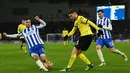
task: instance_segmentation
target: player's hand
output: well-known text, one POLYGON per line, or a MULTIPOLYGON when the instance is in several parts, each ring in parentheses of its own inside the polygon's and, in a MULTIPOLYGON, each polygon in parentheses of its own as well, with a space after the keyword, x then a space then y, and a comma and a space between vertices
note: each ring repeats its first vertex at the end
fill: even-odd
POLYGON ((99 28, 97 35, 99 38, 101 34, 102 35, 103 35, 103 31, 100 29, 99 28))
POLYGON ((67 35, 63 38, 66 40, 68 40, 68 35, 67 35))
POLYGON ((40 17, 39 16, 35 16, 35 20, 39 21, 40 19, 40 17))
POLYGON ((103 27, 100 23, 98 26, 98 27, 102 28, 103 27))
POLYGON ((3 35, 3 37, 7 37, 7 33, 4 32, 3 35))

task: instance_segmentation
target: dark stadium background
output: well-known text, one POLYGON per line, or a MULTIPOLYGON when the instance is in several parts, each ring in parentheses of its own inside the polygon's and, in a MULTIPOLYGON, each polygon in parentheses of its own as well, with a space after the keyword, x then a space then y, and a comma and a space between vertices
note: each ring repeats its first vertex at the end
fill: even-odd
MULTIPOLYGON (((130 0, 126 1, 128 0, 0 0, 0 31, 1 33, 5 32, 10 33, 17 33, 17 27, 21 22, 21 20, 27 18, 25 17, 29 17, 32 19, 32 23, 37 23, 33 18, 34 15, 39 15, 43 18, 42 19, 46 21, 47 25, 45 28, 40 30, 40 34, 43 40, 46 40, 46 34, 49 33, 61 33, 63 29, 63 28, 67 28, 70 31, 73 25, 73 22, 68 18, 67 14, 68 10, 72 8, 78 11, 79 14, 83 15, 88 18, 94 22, 96 21, 96 6, 99 5, 108 5, 110 1, 112 5, 126 5, 126 16, 125 20, 117 21, 112 21, 113 28, 113 32, 112 33, 113 39, 117 38, 121 39, 125 39, 130 38, 130 4, 130 0)), ((75 34, 78 35, 78 34, 79 33, 75 34)))

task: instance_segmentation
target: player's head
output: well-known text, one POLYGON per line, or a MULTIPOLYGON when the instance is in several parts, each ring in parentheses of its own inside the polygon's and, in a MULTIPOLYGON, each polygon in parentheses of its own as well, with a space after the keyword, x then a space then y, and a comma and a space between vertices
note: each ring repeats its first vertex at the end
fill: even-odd
POLYGON ((31 25, 31 19, 30 18, 26 18, 25 20, 26 24, 26 27, 30 27, 31 25))
POLYGON ((63 29, 66 30, 66 28, 63 29))
POLYGON ((70 19, 75 20, 76 19, 78 15, 76 11, 74 10, 70 10, 68 14, 69 14, 70 19))
POLYGON ((97 12, 98 14, 98 16, 101 20, 104 16, 104 11, 102 10, 98 10, 97 12))
POLYGON ((22 24, 25 24, 25 20, 22 20, 22 24))

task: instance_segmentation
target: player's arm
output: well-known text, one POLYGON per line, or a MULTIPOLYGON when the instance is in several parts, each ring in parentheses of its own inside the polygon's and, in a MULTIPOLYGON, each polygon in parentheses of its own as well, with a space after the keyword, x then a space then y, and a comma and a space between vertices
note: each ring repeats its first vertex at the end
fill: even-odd
POLYGON ((64 37, 64 29, 62 32, 62 37, 64 37))
POLYGON ((88 24, 95 28, 97 30, 101 29, 95 24, 91 21, 84 17, 81 17, 80 19, 83 23, 88 24))
POLYGON ((77 30, 77 26, 75 24, 74 26, 70 32, 71 33, 69 33, 63 38, 66 40, 68 40, 68 37, 72 36, 76 31, 77 30))
POLYGON ((37 16, 35 16, 35 19, 40 22, 40 25, 37 26, 37 28, 42 28, 46 26, 46 23, 41 19, 37 16))
POLYGON ((77 30, 77 26, 74 26, 70 32, 68 33, 68 37, 72 36, 76 31, 77 30))
POLYGON ((108 27, 106 26, 104 26, 101 28, 112 31, 112 25, 110 20, 108 19, 107 18, 107 23, 108 27))
POLYGON ((81 21, 84 23, 91 25, 93 27, 98 31, 97 36, 103 35, 103 31, 95 24, 91 21, 84 17, 81 17, 81 21))
POLYGON ((20 26, 18 26, 17 32, 20 33, 20 26))
POLYGON ((18 38, 18 37, 22 36, 22 32, 18 33, 20 34, 11 34, 3 33, 4 37, 14 38, 18 38))

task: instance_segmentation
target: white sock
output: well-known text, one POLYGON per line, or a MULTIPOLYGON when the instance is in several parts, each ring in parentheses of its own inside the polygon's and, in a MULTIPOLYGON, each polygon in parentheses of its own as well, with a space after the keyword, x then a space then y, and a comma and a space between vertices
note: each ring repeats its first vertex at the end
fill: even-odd
POLYGON ((102 50, 97 50, 97 55, 98 53, 99 59, 102 61, 100 62, 105 62, 103 56, 102 52, 100 51, 102 50))
POLYGON ((115 49, 116 54, 123 55, 123 53, 117 49, 115 49))
POLYGON ((36 63, 39 67, 45 70, 46 70, 46 68, 40 60, 37 60, 36 63))

